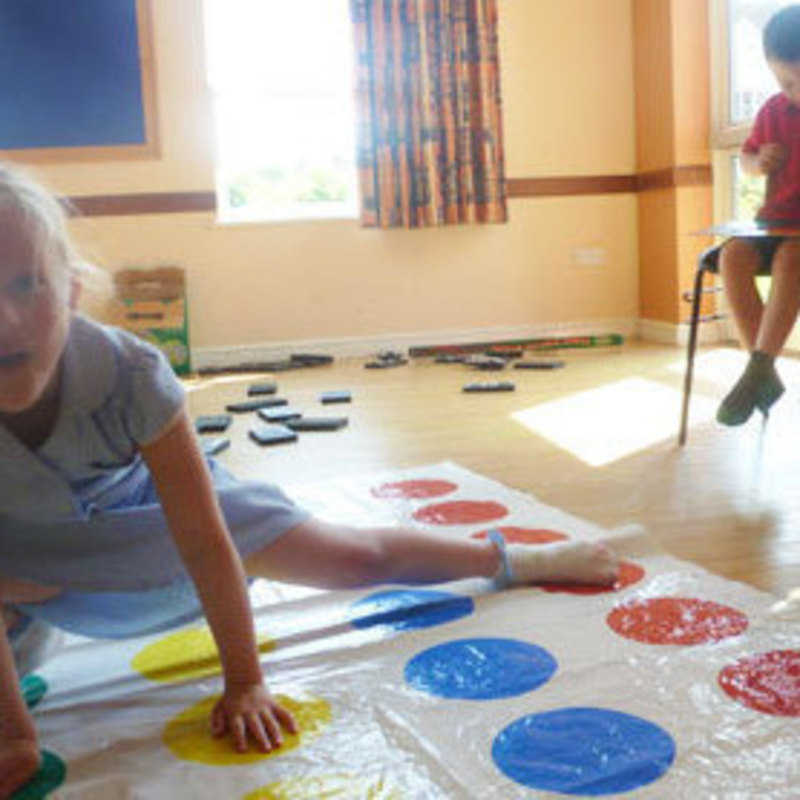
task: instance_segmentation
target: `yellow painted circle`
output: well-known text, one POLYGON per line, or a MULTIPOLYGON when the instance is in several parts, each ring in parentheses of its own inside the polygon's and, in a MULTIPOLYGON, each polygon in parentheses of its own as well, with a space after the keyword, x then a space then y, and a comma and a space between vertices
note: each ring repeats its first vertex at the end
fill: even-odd
MULTIPOLYGON (((169 683, 221 673, 221 664, 216 646, 210 630, 206 627, 178 631, 147 646, 134 657, 131 663, 132 668, 150 680, 165 683, 169 683)), ((258 649, 262 654, 275 648, 274 641, 266 637, 258 637, 258 649)))
POLYGON ((396 789, 391 787, 382 778, 373 778, 343 774, 337 774, 285 780, 270 784, 246 795, 242 800, 400 800, 401 796, 396 789))
POLYGON ((299 735, 283 731, 284 741, 280 748, 266 754, 257 750, 252 742, 248 751, 244 753, 235 752, 230 736, 215 738, 210 733, 210 714, 220 695, 202 700, 180 713, 166 724, 162 737, 163 741, 176 757, 183 760, 221 766, 247 764, 282 754, 307 742, 319 733, 324 726, 330 723, 332 716, 330 705, 324 700, 310 697, 297 700, 284 695, 276 695, 275 700, 293 714, 300 731, 299 735))

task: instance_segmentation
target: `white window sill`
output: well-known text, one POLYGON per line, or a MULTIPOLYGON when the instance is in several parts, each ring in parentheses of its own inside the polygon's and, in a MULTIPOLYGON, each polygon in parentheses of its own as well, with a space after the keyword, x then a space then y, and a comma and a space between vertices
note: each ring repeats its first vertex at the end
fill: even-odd
POLYGON ((264 224, 268 225, 294 223, 329 221, 358 221, 358 215, 355 211, 338 207, 305 209, 299 210, 295 209, 282 211, 267 211, 255 209, 247 211, 233 212, 228 211, 219 212, 214 223, 219 226, 248 226, 264 224))

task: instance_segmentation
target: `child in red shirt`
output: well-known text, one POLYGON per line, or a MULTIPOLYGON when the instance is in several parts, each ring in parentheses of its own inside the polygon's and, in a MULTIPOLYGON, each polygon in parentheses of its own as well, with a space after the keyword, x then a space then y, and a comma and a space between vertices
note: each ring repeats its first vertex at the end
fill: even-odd
MULTIPOLYGON (((742 376, 723 401, 717 413, 717 420, 726 425, 742 425, 757 407, 766 418, 770 408, 785 390, 773 361, 786 341, 800 310, 800 238, 770 237, 736 237, 725 243, 720 255, 720 271, 728 300, 742 340, 752 355, 742 376), (771 267, 772 283, 768 301, 763 304, 753 279, 761 266, 771 267)), ((746 174, 767 176, 766 200, 757 217, 761 222, 800 223, 800 5, 794 4, 781 9, 767 23, 763 35, 764 55, 782 91, 767 100, 758 113, 752 130, 741 150, 741 165, 746 174)))

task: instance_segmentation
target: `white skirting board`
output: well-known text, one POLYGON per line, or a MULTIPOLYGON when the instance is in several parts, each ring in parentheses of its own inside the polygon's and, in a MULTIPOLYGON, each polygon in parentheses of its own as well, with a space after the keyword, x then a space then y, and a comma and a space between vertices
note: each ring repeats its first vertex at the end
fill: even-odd
POLYGON ((481 341, 493 342, 531 338, 544 338, 619 333, 627 340, 638 336, 638 322, 635 318, 603 319, 594 320, 478 328, 389 333, 363 337, 346 337, 275 341, 243 346, 197 347, 192 349, 192 368, 199 371, 210 368, 234 368, 241 365, 283 359, 294 353, 304 352, 325 353, 337 357, 366 357, 387 349, 406 351, 409 347, 433 345, 460 344, 481 341))
MULTIPOLYGON (((657 320, 639 319, 637 325, 638 338, 644 341, 685 347, 688 341, 689 333, 689 325, 669 323, 657 320)), ((698 344, 703 345, 729 342, 731 338, 726 320, 719 320, 700 324, 698 331, 698 344)))

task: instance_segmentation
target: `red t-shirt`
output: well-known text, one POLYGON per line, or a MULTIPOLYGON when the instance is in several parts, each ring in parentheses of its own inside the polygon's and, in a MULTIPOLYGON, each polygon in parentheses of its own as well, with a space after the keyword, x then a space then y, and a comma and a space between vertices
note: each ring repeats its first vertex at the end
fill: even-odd
POLYGON ((768 177, 765 202, 756 217, 761 220, 800 220, 800 109, 792 105, 782 92, 769 98, 759 110, 749 137, 742 146, 743 152, 757 153, 762 145, 770 143, 781 143, 788 149, 788 160, 782 168, 768 177))

